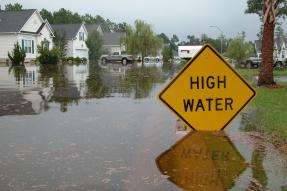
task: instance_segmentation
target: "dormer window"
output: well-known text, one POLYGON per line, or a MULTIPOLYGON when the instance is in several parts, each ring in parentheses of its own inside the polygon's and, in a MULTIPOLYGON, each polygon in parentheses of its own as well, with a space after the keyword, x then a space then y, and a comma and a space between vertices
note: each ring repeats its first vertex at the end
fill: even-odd
POLYGON ((80 41, 84 41, 85 39, 85 37, 84 32, 79 32, 79 39, 80 41))

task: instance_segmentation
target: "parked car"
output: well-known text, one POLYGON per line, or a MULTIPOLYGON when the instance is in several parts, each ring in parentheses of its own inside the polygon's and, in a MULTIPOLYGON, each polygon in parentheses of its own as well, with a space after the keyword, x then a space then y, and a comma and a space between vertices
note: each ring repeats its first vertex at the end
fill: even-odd
POLYGON ((249 58, 245 61, 241 63, 241 67, 246 68, 250 68, 248 69, 253 68, 258 68, 260 66, 261 62, 262 59, 258 57, 251 57, 249 58))
MULTIPOLYGON (((261 57, 252 57, 248 58, 245 62, 241 63, 241 67, 248 68, 258 68, 261 64, 262 60, 261 57)), ((285 67, 284 62, 282 60, 275 58, 273 60, 273 67, 275 67, 280 68, 285 67)))
POLYGON ((125 65, 129 62, 133 61, 133 57, 134 56, 125 54, 121 54, 118 52, 113 52, 112 54, 104 55, 101 56, 100 59, 103 64, 108 63, 106 62, 111 62, 118 61, 122 62, 123 65, 125 65))

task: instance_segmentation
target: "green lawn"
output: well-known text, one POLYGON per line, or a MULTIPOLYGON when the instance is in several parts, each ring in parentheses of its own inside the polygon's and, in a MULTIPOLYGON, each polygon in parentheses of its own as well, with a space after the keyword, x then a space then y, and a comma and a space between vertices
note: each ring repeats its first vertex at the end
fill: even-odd
MULTIPOLYGON (((255 130, 262 130, 268 133, 275 133, 286 140, 287 140, 287 83, 279 83, 278 84, 283 86, 281 88, 273 89, 266 88, 260 87, 262 88, 256 88, 257 94, 255 100, 250 104, 256 107, 256 113, 251 115, 251 121, 253 127, 255 127, 255 130)), ((258 75, 258 69, 240 69, 239 72, 246 78, 251 80, 252 76, 258 75)), ((287 70, 274 70, 274 76, 287 76, 287 70)))
MULTIPOLYGON (((240 73, 242 74, 240 75, 247 76, 255 76, 259 75, 259 69, 235 69, 240 73)), ((287 69, 275 69, 273 72, 274 76, 287 76, 287 69)))

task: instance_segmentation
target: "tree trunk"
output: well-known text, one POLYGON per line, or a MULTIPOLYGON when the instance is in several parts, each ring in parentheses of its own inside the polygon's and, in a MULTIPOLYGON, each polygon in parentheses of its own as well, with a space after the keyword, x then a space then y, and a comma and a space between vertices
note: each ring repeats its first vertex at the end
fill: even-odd
POLYGON ((274 39, 274 27, 275 27, 273 23, 271 24, 267 22, 264 25, 263 33, 262 46, 262 61, 260 69, 259 79, 258 82, 258 86, 267 86, 275 84, 273 76, 273 59, 274 39))
MULTIPOLYGON (((273 85, 275 84, 273 76, 273 59, 274 39, 275 17, 270 23, 270 15, 267 16, 269 17, 265 20, 263 28, 262 48, 262 59, 259 76, 258 82, 258 86, 268 86, 273 85)), ((264 16, 267 9, 265 5, 263 8, 263 14, 264 16)), ((265 0, 262 2, 267 1, 265 0)))

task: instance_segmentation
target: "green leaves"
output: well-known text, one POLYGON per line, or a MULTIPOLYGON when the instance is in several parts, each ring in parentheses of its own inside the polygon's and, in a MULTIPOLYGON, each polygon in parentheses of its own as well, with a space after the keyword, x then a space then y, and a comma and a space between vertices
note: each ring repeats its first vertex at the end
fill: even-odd
POLYGON ((103 41, 102 37, 98 31, 94 31, 91 33, 89 33, 88 38, 86 41, 86 44, 89 49, 89 58, 92 60, 98 60, 101 55, 103 51, 102 49, 103 41))
POLYGON ((237 64, 239 64, 244 60, 252 55, 254 51, 252 44, 249 44, 251 43, 245 41, 244 33, 242 33, 238 35, 238 36, 231 40, 227 49, 226 54, 229 57, 236 60, 237 62, 237 64))
MULTIPOLYGON (((247 0, 247 10, 246 8, 245 13, 250 14, 254 13, 260 15, 258 16, 262 16, 263 5, 263 1, 261 0, 247 0)), ((285 18, 285 17, 287 14, 287 1, 285 0, 278 0, 278 7, 279 12, 277 16, 285 18)))
POLYGON ((126 46, 127 52, 130 54, 135 55, 139 54, 143 57, 151 55, 151 56, 155 56, 157 55, 159 50, 163 47, 163 43, 162 39, 155 35, 150 25, 140 20, 136 20, 135 23, 135 27, 129 26, 128 25, 126 31, 126 35, 123 39, 123 41, 126 46))
POLYGON ((8 52, 8 56, 10 60, 12 63, 12 65, 16 65, 18 66, 22 64, 23 66, 25 59, 26 55, 24 51, 20 46, 18 42, 15 44, 14 45, 14 49, 10 52, 12 53, 8 52))
POLYGON ((18 11, 22 10, 23 6, 21 4, 17 3, 13 4, 9 4, 5 5, 5 11, 18 11))

